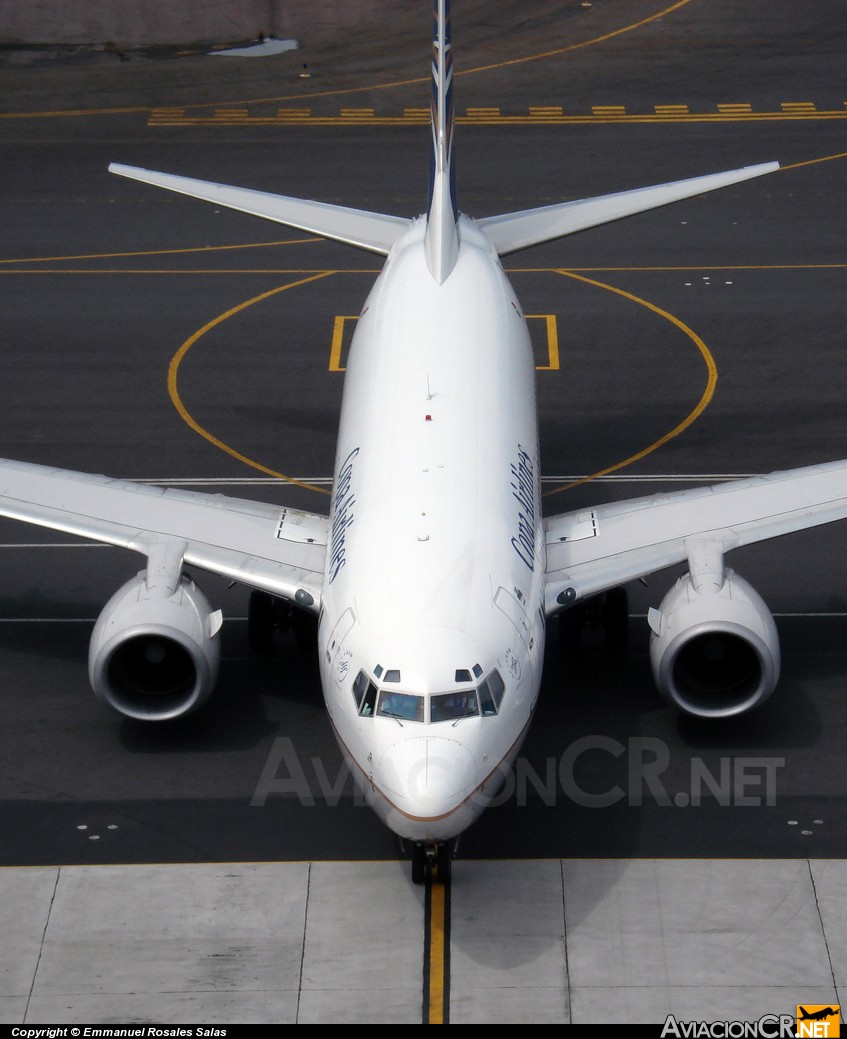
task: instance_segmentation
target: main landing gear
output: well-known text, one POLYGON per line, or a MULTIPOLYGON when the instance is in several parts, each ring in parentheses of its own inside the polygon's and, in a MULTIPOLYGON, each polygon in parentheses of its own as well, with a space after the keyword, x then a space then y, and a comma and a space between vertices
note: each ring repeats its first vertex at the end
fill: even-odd
POLYGON ((559 614, 560 643, 565 651, 573 653, 593 645, 611 652, 623 652, 627 646, 629 630, 628 595, 625 588, 618 587, 576 603, 559 614))
POLYGON ((316 619, 310 614, 293 606, 290 602, 263 591, 253 590, 250 596, 248 618, 248 641, 253 652, 261 655, 270 653, 274 646, 275 634, 292 630, 298 649, 306 651, 315 646, 316 634, 316 619))
POLYGON ((441 842, 417 842, 411 845, 411 874, 413 883, 420 885, 432 881, 443 884, 447 882, 449 878, 451 861, 455 852, 455 839, 441 842))

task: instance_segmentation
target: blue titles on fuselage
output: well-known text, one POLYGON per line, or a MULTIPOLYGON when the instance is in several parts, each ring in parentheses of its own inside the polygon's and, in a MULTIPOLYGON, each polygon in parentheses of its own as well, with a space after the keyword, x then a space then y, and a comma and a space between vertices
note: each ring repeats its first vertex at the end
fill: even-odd
POLYGON ((510 466, 512 477, 510 484, 514 497, 520 506, 517 518, 517 534, 511 538, 511 544, 520 558, 530 571, 534 570, 536 512, 536 482, 534 466, 531 456, 519 444, 517 463, 510 466))
POLYGON ((350 452, 339 469, 333 500, 333 516, 330 534, 329 552, 330 556, 329 569, 329 583, 332 583, 346 564, 346 530, 354 521, 353 507, 355 503, 355 495, 351 490, 353 470, 353 459, 360 453, 358 446, 350 452))

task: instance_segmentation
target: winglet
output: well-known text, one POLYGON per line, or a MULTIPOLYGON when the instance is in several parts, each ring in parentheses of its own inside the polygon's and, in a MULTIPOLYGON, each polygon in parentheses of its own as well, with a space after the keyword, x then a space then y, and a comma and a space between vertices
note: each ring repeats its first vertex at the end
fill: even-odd
POLYGON ((453 130, 454 118, 452 81, 453 75, 449 0, 434 0, 431 130, 432 134, 429 198, 425 244, 427 263, 432 276, 439 284, 444 282, 454 267, 459 253, 458 228, 458 215, 453 157, 453 130))

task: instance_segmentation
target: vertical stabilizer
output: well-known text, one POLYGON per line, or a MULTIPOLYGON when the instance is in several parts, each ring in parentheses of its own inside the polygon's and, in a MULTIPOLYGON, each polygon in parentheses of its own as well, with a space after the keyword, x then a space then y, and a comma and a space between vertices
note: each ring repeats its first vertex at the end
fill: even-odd
POLYGON ((426 241, 427 262, 432 275, 438 283, 444 282, 454 267, 458 254, 458 217, 453 160, 453 124, 454 120, 452 78, 453 73, 450 19, 450 0, 434 0, 433 57, 433 90, 431 124, 432 132, 432 147, 426 241))

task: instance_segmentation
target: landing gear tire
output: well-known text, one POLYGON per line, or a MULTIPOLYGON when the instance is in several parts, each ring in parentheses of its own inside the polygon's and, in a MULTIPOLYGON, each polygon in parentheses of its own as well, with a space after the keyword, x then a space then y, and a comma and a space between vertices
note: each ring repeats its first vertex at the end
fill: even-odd
POLYGON ((583 634, 587 623, 586 604, 581 602, 562 611, 558 616, 560 646, 564 652, 570 654, 579 652, 582 645, 583 634))
POLYGON ((424 884, 427 878, 427 872, 428 866, 427 862, 426 849, 423 844, 415 844, 412 846, 411 859, 411 872, 412 882, 416 885, 420 885, 424 884))
POLYGON ((559 628, 560 644, 564 653, 575 654, 582 650, 585 642, 596 651, 601 648, 618 654, 626 649, 629 631, 628 594, 624 587, 616 587, 571 606, 559 614, 559 628), (602 643, 598 644, 598 636, 602 636, 602 643))
POLYGON ((274 597, 269 593, 258 590, 253 590, 250 595, 248 615, 248 641, 252 651, 259 654, 265 654, 271 651, 275 624, 275 614, 274 597))
POLYGON ((444 841, 431 844, 419 843, 412 844, 411 855, 411 872, 413 884, 420 885, 426 883, 428 879, 433 879, 442 884, 447 883, 450 873, 454 841, 444 841))
POLYGON ((603 623, 607 648, 614 652, 622 652, 627 648, 629 633, 628 594, 626 589, 621 587, 611 589, 605 593, 603 607, 603 623))
POLYGON ((446 884, 449 879, 450 875, 453 850, 453 841, 446 841, 441 843, 437 846, 436 857, 436 864, 437 878, 439 883, 446 884))
POLYGON ((313 614, 294 608, 291 615, 291 626, 298 651, 305 655, 316 652, 317 644, 317 617, 313 614))
POLYGON ((316 652, 317 640, 317 618, 310 613, 293 607, 286 600, 260 590, 253 590, 250 595, 248 615, 248 641, 252 652, 261 655, 267 655, 273 650, 275 633, 291 630, 298 650, 304 654, 316 652))

